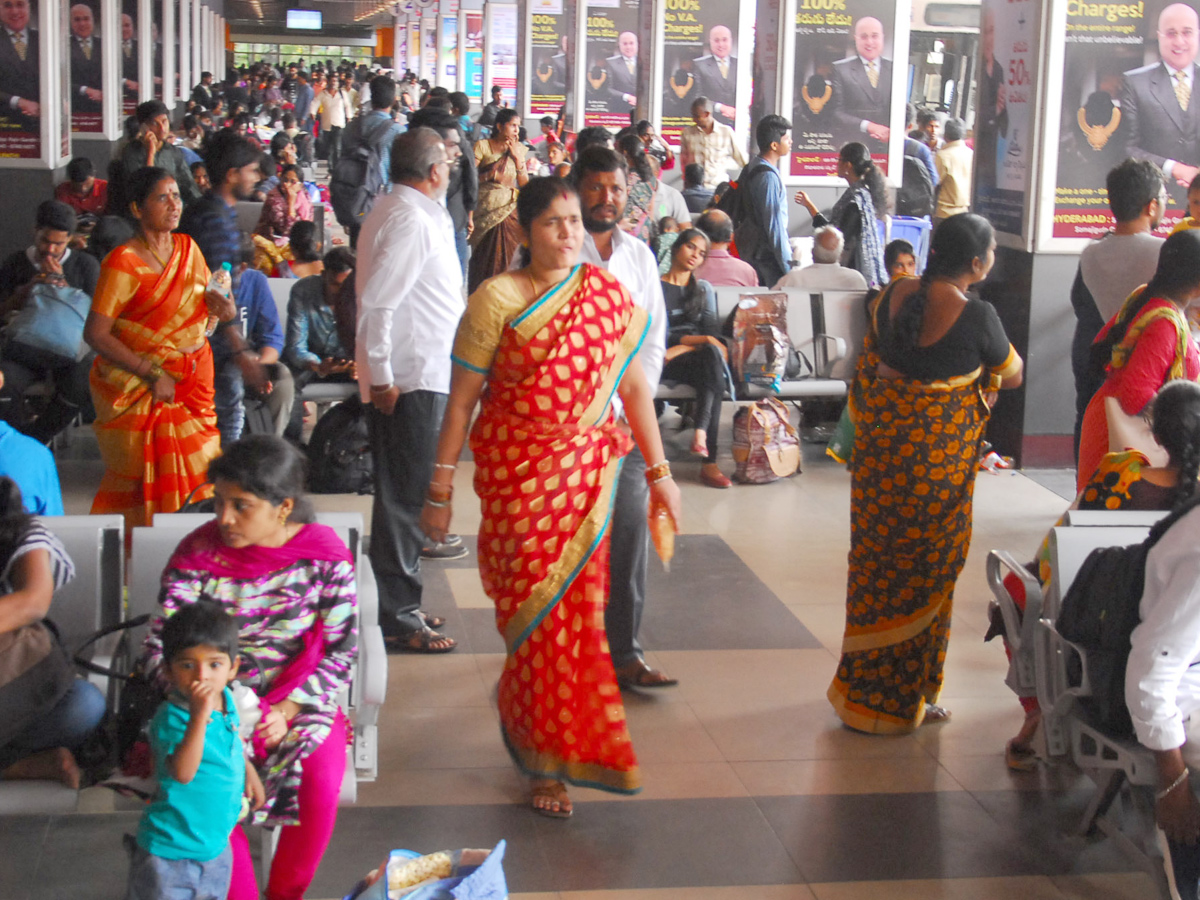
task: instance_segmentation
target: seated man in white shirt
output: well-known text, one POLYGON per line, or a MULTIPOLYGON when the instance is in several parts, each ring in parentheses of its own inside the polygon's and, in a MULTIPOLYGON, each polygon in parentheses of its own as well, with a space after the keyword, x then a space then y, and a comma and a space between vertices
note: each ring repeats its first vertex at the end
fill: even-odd
POLYGON ((862 274, 855 269, 842 266, 840 260, 844 245, 844 238, 840 230, 833 226, 824 226, 814 231, 813 264, 789 271, 774 285, 775 289, 798 288, 816 292, 830 290, 853 291, 857 290, 866 291, 867 284, 862 274))
POLYGON ((391 146, 390 165, 392 192, 381 194, 363 224, 358 243, 356 286, 358 301, 356 369, 362 398, 368 405, 367 418, 376 479, 369 556, 379 586, 380 624, 390 649, 437 654, 453 650, 457 642, 433 630, 444 623, 421 612, 422 586, 420 559, 425 538, 418 522, 433 473, 436 447, 449 392, 452 343, 465 305, 452 221, 444 205, 451 169, 460 153, 458 143, 446 140, 434 129, 418 127, 399 135, 391 146))
MULTIPOLYGON (((1155 791, 1155 819, 1167 840, 1166 869, 1181 900, 1196 900, 1200 883, 1200 801, 1189 775, 1200 775, 1200 554, 1196 550, 1200 537, 1200 510, 1192 509, 1167 531, 1147 556, 1139 625, 1133 630, 1126 672, 1125 698, 1139 743, 1154 752, 1158 773, 1155 791)), ((1197 393, 1195 407, 1200 416, 1200 386, 1187 385, 1197 393)))

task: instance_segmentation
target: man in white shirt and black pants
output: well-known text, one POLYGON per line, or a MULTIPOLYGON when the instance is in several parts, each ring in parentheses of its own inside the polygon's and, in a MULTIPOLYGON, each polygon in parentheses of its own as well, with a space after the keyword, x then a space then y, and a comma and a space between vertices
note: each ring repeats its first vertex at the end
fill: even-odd
POLYGON ((452 341, 465 308, 452 222, 443 202, 459 147, 430 128, 414 128, 394 139, 390 157, 391 193, 382 194, 366 218, 359 237, 356 282, 358 309, 356 358, 362 399, 370 404, 367 411, 376 478, 369 556, 379 587, 382 629, 390 648, 439 654, 454 649, 456 642, 432 630, 442 623, 421 613, 422 586, 420 556, 424 539, 418 520, 433 473, 436 447, 449 391, 452 341))
MULTIPOLYGON (((622 157, 607 147, 591 146, 581 152, 571 171, 580 193, 586 237, 578 260, 608 269, 628 290, 635 305, 645 308, 651 317, 649 331, 637 356, 650 385, 658 386, 666 348, 666 311, 656 261, 648 246, 616 227, 624 215, 627 197, 627 167, 622 157)), ((644 472, 645 462, 636 446, 624 460, 615 496, 610 535, 610 598, 604 614, 612 661, 622 687, 653 688, 676 685, 678 681, 646 665, 637 636, 644 604, 649 547, 648 516, 649 494, 644 472)))

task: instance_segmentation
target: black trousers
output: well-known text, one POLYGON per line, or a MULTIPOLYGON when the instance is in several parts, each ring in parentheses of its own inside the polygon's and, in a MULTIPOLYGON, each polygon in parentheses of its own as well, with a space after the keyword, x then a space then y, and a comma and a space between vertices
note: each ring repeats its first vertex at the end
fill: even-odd
POLYGON ((90 414, 93 407, 89 385, 89 373, 96 353, 90 351, 78 362, 27 344, 11 342, 4 347, 0 365, 5 384, 0 391, 0 418, 39 442, 46 443, 68 426, 78 413, 90 414), (31 421, 23 398, 30 387, 52 375, 56 392, 42 413, 31 421))
POLYGON ((610 535, 610 596, 605 611, 605 626, 614 668, 621 668, 643 658, 643 650, 637 638, 644 606, 649 547, 648 509, 649 491, 645 476, 645 459, 636 446, 624 460, 615 494, 610 535))
POLYGON ((325 147, 329 171, 332 172, 340 157, 342 128, 337 126, 330 126, 325 135, 325 147))
POLYGON ((424 626, 419 613, 423 587, 420 569, 420 554, 425 538, 418 523, 433 472, 437 443, 448 398, 446 394, 420 390, 401 394, 391 415, 384 415, 372 405, 367 406, 367 420, 375 470, 375 489, 373 505, 369 557, 379 587, 380 625, 386 636, 407 636, 424 626))
POLYGON ((703 344, 668 361, 663 366, 662 379, 691 386, 696 392, 694 421, 696 429, 705 431, 708 451, 705 461, 711 463, 717 459, 717 442, 725 384, 724 369, 724 358, 719 348, 711 344, 703 344))

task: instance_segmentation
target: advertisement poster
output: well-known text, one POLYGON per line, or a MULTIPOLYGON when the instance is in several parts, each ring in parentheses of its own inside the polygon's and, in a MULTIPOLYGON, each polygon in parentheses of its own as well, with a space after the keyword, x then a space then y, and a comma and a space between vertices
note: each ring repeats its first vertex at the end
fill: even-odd
MULTIPOLYGON (((57 159, 52 159, 52 165, 69 158, 71 150, 71 103, 70 60, 66 54, 59 55, 58 87, 58 143, 59 155, 57 159)), ((59 15, 57 33, 60 41, 69 31, 70 10, 65 3, 58 7, 59 15)))
POLYGON ((487 51, 490 59, 490 70, 491 86, 500 86, 502 90, 502 99, 505 106, 515 107, 517 100, 517 63, 518 7, 514 4, 489 4, 490 31, 487 51))
MULTIPOLYGON (((856 141, 866 144, 877 166, 886 175, 891 128, 903 127, 904 109, 893 109, 892 96, 896 24, 895 5, 887 0, 797 0, 795 20, 795 60, 792 120, 793 128, 792 176, 835 176, 839 149, 843 144, 856 141)), ((904 78, 908 66, 902 61, 895 76, 904 78)))
POLYGON ((97 0, 80 1, 71 4, 69 14, 68 55, 70 66, 71 128, 76 133, 97 133, 102 131, 102 61, 100 33, 100 9, 97 0))
POLYGON ((739 3, 735 0, 675 0, 665 6, 663 31, 664 89, 661 133, 665 140, 678 148, 683 128, 692 124, 691 105, 698 97, 705 97, 714 103, 714 118, 724 124, 734 127, 739 96, 738 73, 739 39, 738 29, 739 3))
POLYGON ((639 26, 640 0, 591 0, 587 3, 586 40, 586 80, 584 104, 584 127, 599 126, 617 129, 630 125, 630 113, 637 106, 639 89, 643 80, 639 26))
POLYGON ((463 19, 464 25, 462 63, 464 68, 463 90, 473 102, 483 103, 483 85, 484 17, 482 11, 463 11, 463 19))
POLYGON ((1026 193, 1033 161, 1033 143, 1030 131, 1033 119, 1035 55, 1038 20, 1034 0, 985 0, 981 12, 980 58, 978 77, 973 211, 988 218, 998 232, 1022 237, 1027 203, 1026 193))
POLYGON ((1186 186, 1200 171, 1200 97, 1195 97, 1199 21, 1195 5, 1160 1, 1105 7, 1073 2, 1068 4, 1052 235, 1057 238, 1096 238, 1113 226, 1105 188, 1106 172, 1126 157, 1150 159, 1166 172, 1170 203, 1162 224, 1172 227, 1186 212, 1186 186), (1177 92, 1170 71, 1192 73, 1192 89, 1177 92))
POLYGON ((40 114, 40 57, 37 26, 37 0, 9 0, 0 4, 0 22, 4 27, 0 42, 0 158, 36 159, 41 157, 40 114))
POLYGON ((455 89, 457 82, 458 35, 458 22, 457 15, 444 15, 440 17, 441 27, 441 34, 439 68, 437 83, 450 89, 455 89))
POLYGON ((166 101, 164 86, 164 74, 163 70, 164 56, 162 52, 163 18, 161 2, 152 2, 151 7, 151 34, 153 50, 152 69, 152 74, 154 86, 153 95, 155 99, 166 101))
POLYGON ((410 18, 408 22, 408 67, 418 74, 418 78, 424 77, 420 74, 421 60, 421 23, 419 18, 410 18))
POLYGON ((123 90, 122 116, 133 115, 138 102, 139 88, 139 74, 137 24, 137 0, 124 0, 121 21, 121 48, 119 60, 123 90))
POLYGON ((529 61, 527 79, 528 117, 556 116, 566 101, 572 74, 572 67, 569 60, 570 32, 574 25, 572 17, 564 13, 563 0, 535 0, 529 3, 529 61))
POLYGON ((422 54, 421 61, 421 78, 429 80, 432 84, 436 84, 438 59, 437 36, 437 18, 432 16, 424 16, 420 21, 422 54))

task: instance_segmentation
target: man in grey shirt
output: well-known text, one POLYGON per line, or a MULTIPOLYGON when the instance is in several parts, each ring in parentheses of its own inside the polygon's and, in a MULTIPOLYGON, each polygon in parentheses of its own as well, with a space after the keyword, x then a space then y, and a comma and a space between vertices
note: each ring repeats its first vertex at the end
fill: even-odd
POLYGON ((1157 228, 1166 209, 1167 199, 1164 176, 1156 165, 1146 160, 1126 159, 1107 174, 1106 184, 1110 208, 1116 220, 1114 229, 1089 244, 1082 252, 1076 277, 1071 290, 1071 300, 1077 320, 1072 346, 1071 358, 1076 390, 1076 420, 1074 430, 1074 445, 1077 456, 1083 416, 1092 397, 1103 382, 1103 375, 1093 370, 1090 361, 1090 347, 1106 322, 1114 316, 1134 289, 1148 282, 1155 272, 1163 239, 1151 233, 1157 228))

